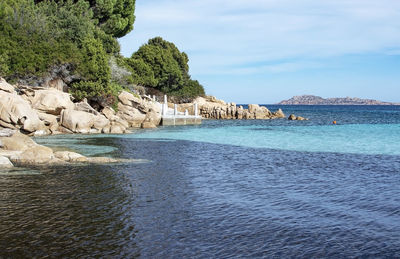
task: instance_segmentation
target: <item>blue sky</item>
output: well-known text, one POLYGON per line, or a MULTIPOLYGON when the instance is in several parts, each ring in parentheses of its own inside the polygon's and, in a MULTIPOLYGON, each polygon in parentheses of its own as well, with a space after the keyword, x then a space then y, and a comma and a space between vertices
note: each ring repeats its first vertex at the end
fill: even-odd
POLYGON ((136 0, 136 21, 132 32, 120 40, 123 56, 129 56, 149 39, 158 36, 175 43, 180 50, 188 53, 191 76, 203 84, 207 93, 230 102, 243 103, 275 103, 295 95, 312 94, 324 97, 356 97, 377 99, 387 101, 400 102, 400 0, 136 0))

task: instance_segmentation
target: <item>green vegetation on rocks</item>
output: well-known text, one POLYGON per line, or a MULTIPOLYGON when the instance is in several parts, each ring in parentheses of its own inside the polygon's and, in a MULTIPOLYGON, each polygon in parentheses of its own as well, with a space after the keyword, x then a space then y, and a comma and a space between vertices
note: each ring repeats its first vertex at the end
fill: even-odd
POLYGON ((159 36, 148 41, 148 43, 140 47, 138 51, 133 54, 132 57, 126 60, 127 65, 132 69, 132 82, 148 87, 152 87, 165 93, 184 98, 192 98, 198 96, 204 95, 204 89, 197 80, 192 80, 189 74, 189 58, 185 52, 180 52, 178 48, 172 43, 164 40, 159 36))
POLYGON ((189 74, 188 57, 184 52, 180 52, 174 44, 166 41, 159 37, 152 39, 129 58, 120 57, 120 48, 117 38, 124 36, 133 29, 135 4, 135 0, 1 0, 0 5, 0 76, 11 82, 20 82, 34 85, 44 81, 58 77, 69 86, 69 90, 78 101, 86 97, 89 101, 99 102, 105 105, 115 104, 116 96, 121 89, 150 87, 169 94, 185 98, 189 98, 204 94, 204 89, 198 82, 191 79, 189 74))

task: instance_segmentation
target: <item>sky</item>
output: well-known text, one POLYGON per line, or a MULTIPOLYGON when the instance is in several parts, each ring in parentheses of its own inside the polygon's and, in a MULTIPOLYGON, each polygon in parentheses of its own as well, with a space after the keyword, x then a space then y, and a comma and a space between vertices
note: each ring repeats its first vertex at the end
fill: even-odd
POLYGON ((136 0, 136 19, 133 31, 120 40, 122 54, 128 57, 151 38, 158 36, 172 42, 189 56, 190 75, 204 86, 207 94, 213 95, 228 102, 273 104, 296 95, 310 94, 325 97, 355 97, 375 99, 400 103, 400 0, 136 0))

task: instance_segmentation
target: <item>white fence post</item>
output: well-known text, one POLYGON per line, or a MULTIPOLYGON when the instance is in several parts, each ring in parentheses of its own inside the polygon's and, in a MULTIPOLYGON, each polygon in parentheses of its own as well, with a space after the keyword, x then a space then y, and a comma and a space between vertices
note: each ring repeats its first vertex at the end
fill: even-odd
POLYGON ((198 114, 198 104, 196 103, 194 103, 194 114, 197 118, 198 114))

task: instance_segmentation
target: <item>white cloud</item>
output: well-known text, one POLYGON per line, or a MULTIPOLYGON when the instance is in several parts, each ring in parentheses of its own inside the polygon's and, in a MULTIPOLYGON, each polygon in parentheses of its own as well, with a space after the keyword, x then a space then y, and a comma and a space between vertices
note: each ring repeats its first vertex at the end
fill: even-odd
POLYGON ((192 74, 223 73, 272 73, 288 70, 310 68, 302 59, 315 59, 352 54, 378 53, 387 54, 397 53, 400 48, 400 1, 396 0, 234 0, 136 0, 136 30, 121 40, 123 53, 128 56, 151 37, 160 36, 174 43, 189 54, 192 74), (261 63, 249 68, 248 63, 261 63), (262 62, 274 63, 279 65, 266 65, 262 62), (288 59, 301 61, 286 63, 288 59))

